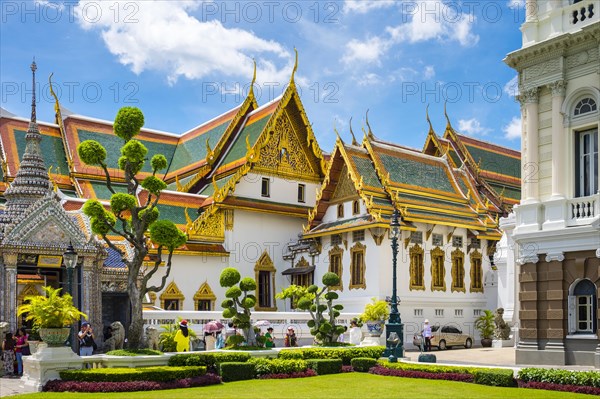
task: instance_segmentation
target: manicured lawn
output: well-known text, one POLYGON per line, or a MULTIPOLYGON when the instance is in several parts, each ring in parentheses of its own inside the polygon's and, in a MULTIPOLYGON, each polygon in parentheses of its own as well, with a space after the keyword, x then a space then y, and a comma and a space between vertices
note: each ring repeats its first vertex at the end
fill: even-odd
POLYGON ((67 399, 71 398, 88 399, 133 398, 155 399, 194 398, 234 398, 271 399, 286 398, 345 398, 420 398, 458 398, 462 399, 473 398, 498 399, 517 398, 521 399, 530 398, 548 399, 559 398, 593 398, 588 395, 529 389, 491 387, 474 384, 446 381, 380 376, 363 373, 346 373, 340 374, 297 379, 239 381, 220 385, 176 390, 150 391, 127 393, 102 393, 94 394, 72 393, 43 393, 14 396, 13 398, 25 398, 29 399, 46 398, 67 399))

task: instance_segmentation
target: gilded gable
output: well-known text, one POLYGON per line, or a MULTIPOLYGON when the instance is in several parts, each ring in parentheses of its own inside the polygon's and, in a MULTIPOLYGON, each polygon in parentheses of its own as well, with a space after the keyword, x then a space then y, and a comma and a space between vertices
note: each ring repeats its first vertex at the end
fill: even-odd
POLYGON ((348 174, 348 169, 346 165, 344 165, 342 170, 340 173, 340 178, 333 195, 332 196, 332 201, 337 200, 342 200, 359 196, 358 195, 355 186, 348 174))

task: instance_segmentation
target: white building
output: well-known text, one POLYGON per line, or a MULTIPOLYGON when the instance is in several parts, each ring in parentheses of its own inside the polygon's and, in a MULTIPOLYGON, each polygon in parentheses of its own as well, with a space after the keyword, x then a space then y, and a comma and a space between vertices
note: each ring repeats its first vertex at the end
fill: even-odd
POLYGON ((520 328, 516 362, 530 364, 555 364, 600 365, 600 342, 598 338, 598 288, 600 284, 600 204, 598 172, 598 136, 600 93, 600 8, 597 0, 527 0, 526 20, 522 27, 523 41, 521 49, 509 54, 505 62, 519 72, 519 87, 523 128, 522 140, 523 198, 520 205, 515 208, 516 224, 512 237, 518 248, 519 282, 517 289, 519 298, 518 321, 520 328))

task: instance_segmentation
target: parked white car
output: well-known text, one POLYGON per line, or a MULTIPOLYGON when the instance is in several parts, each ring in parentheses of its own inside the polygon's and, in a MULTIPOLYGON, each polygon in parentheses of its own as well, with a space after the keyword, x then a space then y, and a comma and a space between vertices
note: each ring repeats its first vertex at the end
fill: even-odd
MULTIPOLYGON (((465 334, 455 326, 447 325, 441 326, 437 325, 432 327, 431 347, 437 347, 440 351, 455 346, 463 346, 468 349, 472 347, 473 341, 473 337, 467 334, 465 334)), ((420 347, 424 341, 420 333, 414 335, 413 340, 413 344, 418 347, 420 347)))

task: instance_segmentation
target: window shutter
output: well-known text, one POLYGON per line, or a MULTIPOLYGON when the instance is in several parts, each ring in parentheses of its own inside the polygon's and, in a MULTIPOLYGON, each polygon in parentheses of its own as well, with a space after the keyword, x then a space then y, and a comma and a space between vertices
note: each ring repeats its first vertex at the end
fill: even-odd
POLYGON ((576 331, 576 302, 575 304, 576 297, 572 295, 568 295, 568 333, 573 335, 576 331))

